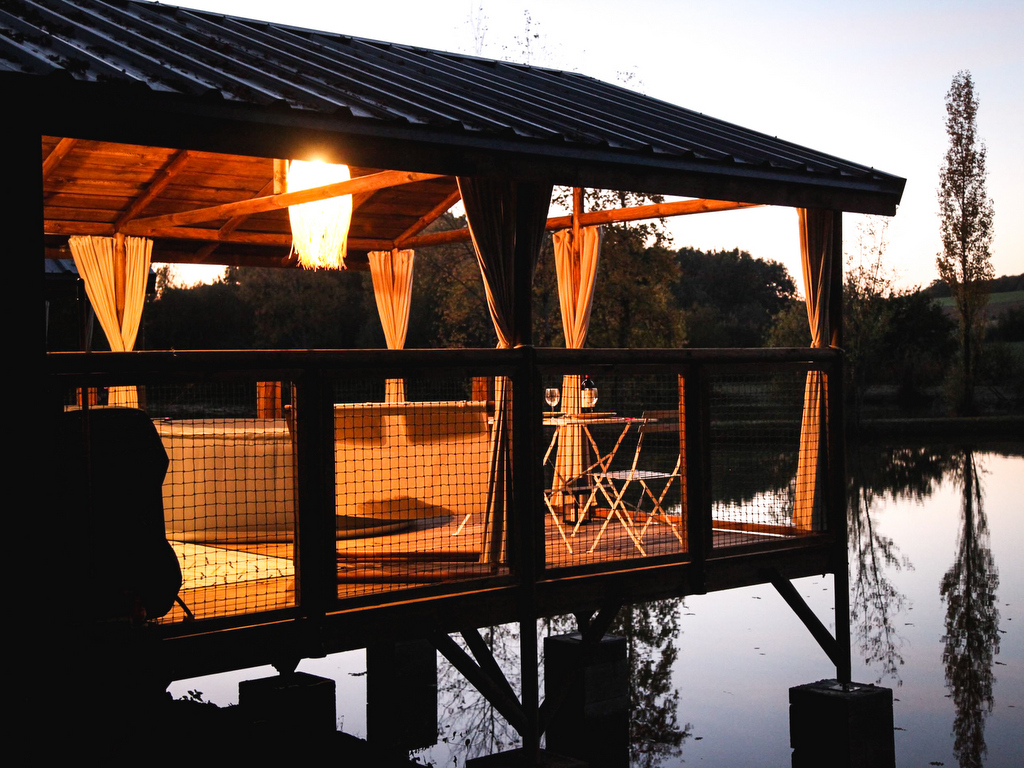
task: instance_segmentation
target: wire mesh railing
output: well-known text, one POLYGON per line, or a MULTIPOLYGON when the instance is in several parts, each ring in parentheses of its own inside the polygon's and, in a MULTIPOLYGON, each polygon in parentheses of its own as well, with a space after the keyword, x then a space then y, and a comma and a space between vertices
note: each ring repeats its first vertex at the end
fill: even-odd
POLYGON ((600 564, 653 555, 677 555, 687 553, 683 461, 686 411, 680 409, 682 378, 670 369, 662 373, 608 372, 596 375, 554 367, 545 370, 542 377, 548 410, 541 418, 545 433, 543 496, 547 534, 546 566, 550 568, 600 564))
POLYGON ((801 367, 765 371, 752 369, 708 370, 708 393, 713 541, 716 548, 753 544, 772 539, 795 537, 823 530, 822 489, 814 485, 826 470, 827 455, 819 452, 819 436, 826 423, 819 420, 816 402, 807 402, 808 376, 816 376, 801 367))
MULTIPOLYGON (((108 374, 91 373, 89 355, 50 356, 63 416, 79 414, 69 442, 87 446, 73 458, 85 468, 66 502, 98 517, 90 428, 102 433, 111 384, 134 387, 151 436, 167 459, 158 487, 160 530, 181 570, 179 601, 161 614, 160 621, 186 629, 188 621, 291 615, 400 600, 407 595, 443 595, 540 579, 626 569, 655 562, 690 562, 743 547, 773 547, 826 529, 833 472, 828 453, 828 376, 837 371, 838 356, 694 351, 450 351, 446 352, 217 354, 213 353, 108 355, 108 374)), ((112 554, 99 539, 88 550, 97 563, 112 554)))

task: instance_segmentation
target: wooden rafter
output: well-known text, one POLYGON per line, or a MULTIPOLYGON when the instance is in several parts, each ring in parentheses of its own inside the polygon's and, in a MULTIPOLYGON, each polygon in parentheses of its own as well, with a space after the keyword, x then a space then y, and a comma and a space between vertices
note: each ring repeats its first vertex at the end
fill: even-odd
POLYGON ((125 226, 126 234, 154 236, 154 232, 160 229, 204 222, 241 215, 249 215, 283 209, 291 206, 349 194, 356 194, 399 185, 439 178, 439 174, 412 173, 397 171, 385 171, 311 189, 273 195, 188 211, 136 220, 125 226))
MULTIPOLYGON (((580 213, 579 218, 580 226, 589 226, 693 214, 758 207, 757 204, 740 202, 702 199, 695 199, 617 209, 580 213)), ((572 215, 548 218, 547 230, 573 227, 572 215)))
POLYGON ((114 224, 114 229, 119 232, 130 221, 134 220, 137 215, 168 186, 175 177, 180 174, 189 160, 190 154, 186 149, 174 154, 170 161, 156 176, 143 193, 136 198, 114 224))
POLYGON ((461 199, 461 192, 457 188, 436 206, 421 217, 395 240, 395 247, 402 248, 406 247, 406 242, 412 237, 416 235, 446 212, 457 202, 461 199))
MULTIPOLYGON (((250 217, 247 215, 240 215, 231 218, 220 227, 218 232, 223 235, 227 235, 234 231, 245 221, 250 217)), ((205 245, 196 252, 197 263, 204 263, 220 244, 215 242, 205 245)), ((275 167, 275 177, 256 193, 256 197, 261 197, 266 195, 275 193, 278 188, 278 180, 276 174, 276 164, 275 167)))
POLYGON ((60 140, 43 162, 42 167, 42 178, 44 182, 50 176, 60 163, 63 158, 69 153, 76 143, 76 139, 64 137, 60 140))
MULTIPOLYGON (((589 226, 710 212, 742 209, 759 206, 751 203, 699 199, 608 210, 580 213, 578 217, 579 226, 589 226)), ((402 246, 412 248, 467 241, 471 239, 468 228, 431 233, 410 238, 402 246)), ((555 230, 573 227, 573 215, 548 218, 546 230, 555 230)))
MULTIPOLYGON (((163 225, 147 227, 138 233, 155 238, 200 241, 210 244, 233 244, 291 248, 291 237, 287 234, 234 231, 247 214, 232 216, 220 229, 163 225)), ((749 203, 709 200, 687 200, 681 201, 619 209, 578 213, 579 226, 616 223, 662 217, 685 215, 716 211, 736 210, 757 206, 749 203)), ((349 247, 353 250, 390 250, 395 247, 420 248, 458 242, 469 242, 471 238, 468 228, 405 237, 395 241, 385 238, 349 238, 349 247)), ((44 222, 46 235, 63 235, 84 234, 112 236, 116 231, 113 225, 96 222, 72 222, 48 220, 44 222)), ((453 204, 457 196, 454 192, 418 221, 418 226, 433 214, 435 219, 453 204)), ((554 230, 573 227, 573 215, 548 218, 546 230, 554 230)), ((195 263, 205 263, 213 249, 208 245, 197 252, 195 263)), ((149 221, 154 219, 137 219, 132 224, 149 221)), ((257 197, 252 200, 263 201, 268 197, 257 197)))

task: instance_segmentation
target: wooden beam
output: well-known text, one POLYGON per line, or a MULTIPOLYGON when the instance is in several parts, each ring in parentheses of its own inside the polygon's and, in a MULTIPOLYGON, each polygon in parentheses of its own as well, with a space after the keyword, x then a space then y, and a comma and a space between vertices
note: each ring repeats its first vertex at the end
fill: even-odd
MULTIPOLYGON (((621 223, 638 220, 759 207, 759 204, 728 201, 706 200, 686 200, 674 202, 583 213, 578 216, 579 226, 588 226, 600 224, 621 223)), ((401 246, 411 248, 467 241, 471 239, 468 228, 436 232, 405 239, 401 246)), ((549 218, 546 225, 546 230, 555 230, 573 227, 573 215, 549 218)))
POLYGON ((113 224, 101 222, 87 222, 56 220, 44 220, 43 227, 43 235, 50 235, 64 236, 79 235, 112 236, 114 232, 113 224))
POLYGON ((42 164, 42 178, 44 182, 57 167, 61 161, 71 150, 77 142, 77 139, 69 138, 60 138, 58 143, 47 157, 42 164))
POLYGON ((446 212, 457 202, 461 199, 461 193, 458 188, 428 212, 422 216, 410 227, 395 239, 395 243, 396 247, 403 248, 407 240, 420 232, 426 227, 446 212))
POLYGON ((131 221, 153 200, 164 190, 177 175, 181 173, 189 159, 190 155, 186 149, 174 154, 169 163, 155 175, 153 180, 143 193, 134 200, 127 209, 117 220, 114 225, 115 231, 121 231, 126 224, 131 221))
MULTIPOLYGON (((249 218, 247 215, 240 215, 231 218, 223 225, 219 228, 218 232, 222 235, 227 235, 234 231, 245 221, 249 218)), ((275 177, 257 192, 256 197, 261 197, 273 193, 277 190, 278 182, 277 175, 277 160, 275 160, 275 177)), ((196 252, 197 259, 201 262, 205 262, 212 253, 220 244, 216 242, 205 245, 196 252)))
MULTIPOLYGON (((616 223, 657 218, 758 207, 758 204, 729 201, 697 199, 616 209, 580 213, 579 220, 581 226, 616 223)), ((558 229, 572 227, 572 215, 560 217, 555 217, 548 220, 547 229, 558 229)))
POLYGON ((249 215, 282 209, 295 205, 322 200, 343 195, 364 192, 437 178, 439 174, 412 173, 397 171, 385 171, 311 189, 251 199, 200 209, 135 220, 124 227, 126 234, 140 234, 155 228, 172 227, 218 220, 240 215, 249 215))
POLYGON ((164 226, 154 227, 134 227, 130 229, 133 235, 157 238, 187 240, 267 246, 290 247, 292 239, 290 234, 246 232, 233 232, 223 233, 218 229, 209 228, 164 226))

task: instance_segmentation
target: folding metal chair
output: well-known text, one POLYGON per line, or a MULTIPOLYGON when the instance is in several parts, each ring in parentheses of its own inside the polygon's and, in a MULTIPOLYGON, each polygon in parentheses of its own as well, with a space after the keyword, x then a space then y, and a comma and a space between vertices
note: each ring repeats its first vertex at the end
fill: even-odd
POLYGON ((618 519, 636 548, 646 557, 646 552, 643 546, 643 538, 652 522, 657 518, 668 525, 679 542, 685 546, 677 526, 665 511, 663 504, 669 489, 680 475, 681 459, 679 454, 672 472, 637 469, 645 435, 649 430, 649 425, 657 423, 657 419, 650 417, 646 411, 640 420, 638 440, 630 468, 626 470, 606 471, 594 474, 593 479, 610 505, 610 511, 589 551, 593 552, 613 517, 618 519), (635 531, 636 524, 625 501, 627 491, 634 482, 640 484, 642 490, 636 506, 638 511, 645 497, 651 500, 652 508, 640 532, 635 531), (667 480, 657 496, 650 487, 649 482, 667 480))

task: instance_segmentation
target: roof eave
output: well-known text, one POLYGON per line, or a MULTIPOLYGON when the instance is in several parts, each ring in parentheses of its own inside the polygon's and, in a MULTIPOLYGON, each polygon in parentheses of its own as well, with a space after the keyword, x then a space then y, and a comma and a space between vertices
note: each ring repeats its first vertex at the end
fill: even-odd
POLYGON ((76 81, 64 75, 46 76, 1 72, 0 79, 4 91, 17 114, 33 118, 41 134, 269 157, 298 157, 314 153, 359 165, 458 175, 510 175, 524 179, 542 179, 553 183, 798 207, 820 207, 859 213, 893 215, 902 197, 905 179, 873 170, 866 178, 838 177, 776 168, 689 159, 674 155, 621 150, 600 146, 531 140, 517 136, 489 134, 312 112, 283 105, 264 106, 154 91, 142 85, 76 81), (126 97, 131 99, 133 118, 125 121, 123 107, 126 97))

